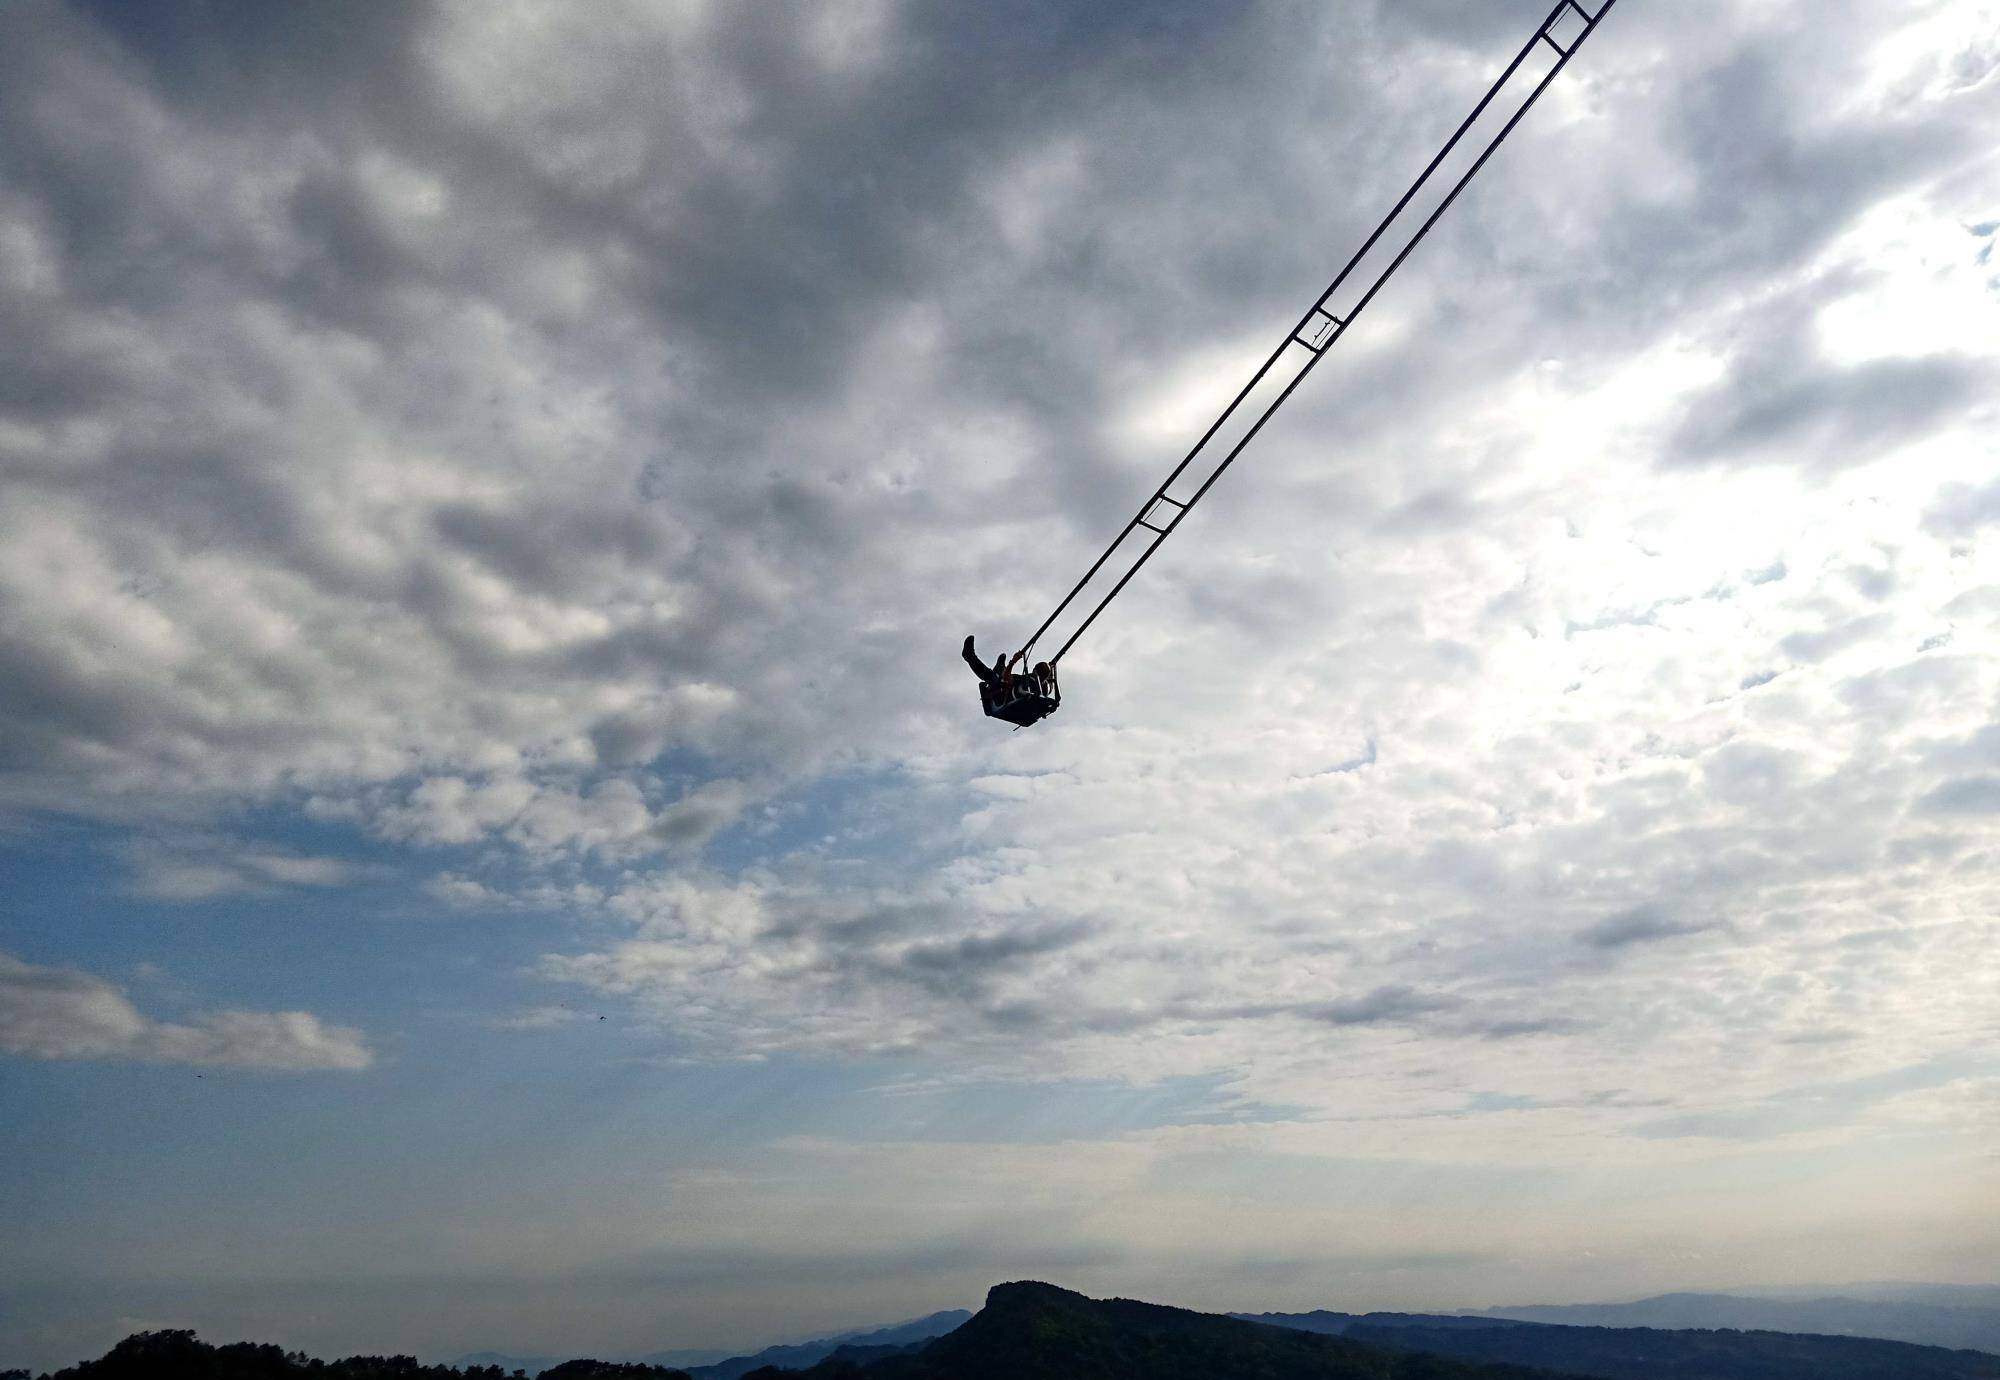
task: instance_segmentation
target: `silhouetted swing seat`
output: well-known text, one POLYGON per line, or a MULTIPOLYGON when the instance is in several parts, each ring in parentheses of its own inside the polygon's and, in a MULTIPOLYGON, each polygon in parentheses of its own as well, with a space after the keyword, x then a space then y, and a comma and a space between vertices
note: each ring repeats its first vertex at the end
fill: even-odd
POLYGON ((982 705, 986 715, 1024 727, 1030 726, 1051 714, 1061 705, 1060 690, 1055 671, 1052 665, 1043 677, 1031 672, 1018 673, 1007 682, 982 682, 980 689, 982 705))

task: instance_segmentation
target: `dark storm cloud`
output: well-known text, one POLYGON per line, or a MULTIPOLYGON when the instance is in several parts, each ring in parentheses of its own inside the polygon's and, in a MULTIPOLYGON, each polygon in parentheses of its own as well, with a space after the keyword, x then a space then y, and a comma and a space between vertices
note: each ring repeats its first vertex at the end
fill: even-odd
POLYGON ((1925 528, 1937 534, 1953 537, 1969 536, 2000 520, 2000 479, 1986 485, 1952 484, 1940 489, 1925 516, 1925 528))
POLYGON ((948 927, 952 917, 947 907, 935 903, 869 907, 857 914, 828 916, 822 907, 806 904, 790 906, 763 929, 762 936, 771 940, 788 941, 825 936, 845 944, 872 944, 893 942, 917 933, 936 933, 948 927))
POLYGON ((1538 4, 1538 0, 1507 0, 1470 10, 1449 0, 1406 0, 1381 10, 1380 22, 1399 27, 1407 26, 1431 40, 1463 47, 1484 57, 1506 48, 1510 38, 1518 45, 1521 33, 1545 15, 1549 7, 1538 4))
POLYGON ((413 40, 430 20, 435 8, 420 0, 381 14, 361 14, 315 5, 271 7, 248 0, 221 0, 196 6, 133 6, 113 0, 82 0, 72 9, 102 28, 132 60, 144 66, 164 98, 198 116, 228 122, 276 113, 365 113, 388 93, 411 81, 413 40))
POLYGON ((1926 764, 1949 772, 1955 769, 1960 773, 1969 768, 2000 768, 2000 723, 1989 723, 1967 737, 1942 740, 1926 754, 1926 764))
POLYGON ((438 505, 430 517, 436 533, 451 547, 473 558, 521 587, 564 596, 586 591, 602 566, 650 566, 668 563, 685 555, 690 539, 666 514, 641 508, 610 508, 578 499, 563 507, 524 512, 510 507, 463 504, 438 505))
POLYGON ((1712 924, 1678 919, 1660 908, 1651 905, 1638 907, 1613 915, 1577 934, 1578 942, 1593 948, 1611 950, 1677 938, 1715 928, 1712 924))
POLYGON ((1918 811, 1936 815, 1981 815, 2000 814, 2000 776, 1987 775, 1956 778, 1945 782, 1923 796, 1917 803, 1918 811))
POLYGON ((1736 360, 1724 384, 1690 404, 1689 418, 1676 438, 1675 457, 1679 462, 1735 461, 1811 455, 1816 466, 1832 469, 1863 463, 1904 443, 1925 437, 1982 396, 1989 379, 1984 367, 1963 359, 1890 360, 1845 366, 1812 363, 1795 340, 1736 360))
POLYGON ((912 985, 938 1000, 978 1011, 986 1021, 1009 1027, 1088 1023, 1088 1015, 1040 1002, 993 998, 995 982, 1006 975, 1029 972, 1036 962, 1077 946, 1090 936, 1090 926, 1068 922, 966 934, 947 940, 926 940, 896 948, 869 950, 844 949, 828 953, 829 964, 844 977, 866 976, 870 980, 912 985))
MULTIPOLYGON (((1625 285, 1676 311, 1709 299, 1715 289, 1753 285, 1807 263, 1864 208, 1893 190, 1919 183, 1977 145, 1981 136, 1973 112, 1960 109, 1918 123, 1889 122, 1831 98, 1832 91, 1857 79, 1862 54, 1851 45, 1849 24, 1865 12, 1854 0, 1788 13, 1705 61, 1688 79, 1661 93, 1666 152, 1702 169, 1701 177, 1653 189, 1653 196, 1612 209, 1607 236, 1619 247, 1625 285)), ((1657 42, 1692 16, 1685 8, 1646 11, 1624 6, 1607 22, 1637 26, 1657 42)))
POLYGON ((1693 396, 1668 450, 1669 463, 1746 462, 1775 459, 1832 471, 1865 462, 1904 443, 1923 438, 1982 398, 1990 376, 1984 363, 1950 354, 1841 363, 1824 357, 1813 326, 1819 310, 1865 284, 1865 276, 1848 271, 1817 278, 1748 315, 1736 331, 1733 356, 1721 381, 1693 396))
POLYGON ((15 771, 57 766, 73 744, 120 746, 141 737, 153 722, 152 702, 144 685, 130 681, 107 683, 55 649, 15 646, 0 640, 0 682, 5 684, 6 719, 0 721, 0 762, 15 771))
POLYGON ((929 942, 912 945, 901 956, 902 962, 912 970, 933 974, 947 975, 965 971, 980 973, 1024 959, 1047 954, 1074 945, 1088 935, 1088 927, 1075 924, 1061 924, 996 934, 969 935, 949 942, 929 942))
POLYGON ((1587 1028, 1588 1023, 1580 1019, 1560 1016, 1519 1018, 1497 1018, 1484 1022, 1467 1024, 1461 1027, 1461 1032, 1485 1040, 1498 1041, 1529 1038, 1537 1036, 1571 1034, 1587 1028))
POLYGON ((400 257, 375 230, 345 180, 324 161, 343 144, 358 152, 359 134, 377 114, 414 114, 413 41, 430 11, 420 3, 369 16, 318 8, 231 4, 210 6, 26 5, 11 8, 9 56, 0 57, 0 84, 14 96, 0 105, 9 137, 0 152, 0 171, 17 190, 29 191, 63 251, 66 279, 77 300, 118 302, 151 312, 189 302, 189 283, 231 280, 295 302, 351 312, 355 301, 378 301, 402 277, 400 257), (176 197, 174 183, 187 165, 156 156, 121 130, 113 84, 133 80, 174 114, 211 134, 295 131, 292 170, 306 172, 287 209, 309 248, 304 256, 274 252, 272 241, 245 234, 244 205, 176 197), (55 87, 70 87, 67 101, 45 99, 55 87))
POLYGON ((1380 987, 1358 997, 1316 1004, 1300 1008, 1298 1013, 1310 1019, 1337 1026, 1360 1025, 1406 1021, 1451 1007, 1456 1002, 1448 996, 1420 991, 1407 986, 1391 984, 1380 987))
MULTIPOLYGON (((381 140, 415 163, 446 175, 455 192, 496 211, 503 238, 531 229, 537 245, 630 250, 644 268, 623 281, 624 302, 700 357, 706 378, 740 401, 793 399, 833 386, 850 366, 841 344, 869 331, 884 303, 936 287, 932 242, 966 232, 967 186, 1015 148, 1076 119, 1105 61, 1186 88, 1197 74, 1186 55, 1206 49, 1222 21, 1205 6, 1145 7, 918 7, 893 15, 880 68, 858 81, 826 68, 801 16, 724 8, 695 56, 663 45, 616 55, 589 79, 601 85, 576 111, 583 120, 618 120, 622 136, 638 136, 638 157, 610 166, 610 144, 588 145, 574 167, 552 168, 519 159, 519 132, 449 109, 412 69, 412 55, 435 37, 436 12, 412 7, 373 35, 342 34, 336 55, 394 51, 375 83, 386 97, 378 109, 343 111, 350 140, 381 140), (731 138, 760 165, 750 179, 689 136, 692 111, 662 93, 721 85, 748 97, 731 138)), ((369 293, 409 268, 338 179, 302 186, 293 209, 319 240, 332 287, 369 293)), ((287 63, 309 61, 321 38, 261 16, 254 42, 237 36, 232 14, 219 14, 211 35, 200 20, 179 23, 165 45, 234 71, 257 72, 257 90, 281 87, 287 63)), ((493 265, 475 254, 456 266, 464 286, 493 287, 476 276, 493 265)), ((142 49, 163 39, 150 25, 121 25, 120 38, 142 49)), ((201 117, 225 123, 239 107, 216 102, 201 117)), ((193 101, 201 88, 191 81, 175 89, 193 101)), ((169 56, 163 64, 180 74, 188 65, 169 56)))

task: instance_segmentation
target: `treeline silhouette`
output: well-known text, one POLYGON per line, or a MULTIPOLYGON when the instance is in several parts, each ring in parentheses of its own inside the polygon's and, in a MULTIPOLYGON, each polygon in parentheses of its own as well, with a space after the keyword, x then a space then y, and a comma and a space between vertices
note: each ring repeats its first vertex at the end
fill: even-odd
MULTIPOLYGON (((410 1356, 358 1356, 326 1361, 271 1345, 245 1342, 216 1346, 202 1341, 190 1330, 141 1332, 125 1339, 103 1357, 55 1372, 44 1380, 307 1380, 497 1380, 526 1380, 526 1372, 490 1366, 427 1365, 410 1356)), ((685 1371, 652 1365, 575 1359, 541 1371, 535 1380, 690 1380, 685 1371)), ((0 1372, 0 1380, 30 1380, 29 1371, 0 1372)))

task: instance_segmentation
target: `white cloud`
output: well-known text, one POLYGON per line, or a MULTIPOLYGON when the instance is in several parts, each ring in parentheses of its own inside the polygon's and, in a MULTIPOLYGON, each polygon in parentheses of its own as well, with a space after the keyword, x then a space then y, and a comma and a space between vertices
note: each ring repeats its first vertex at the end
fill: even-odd
POLYGON ((584 1013, 565 1005, 544 1005, 523 1009, 508 1016, 497 1019, 494 1024, 497 1029, 512 1031, 539 1031, 553 1029, 582 1021, 584 1013))
MULTIPOLYGON (((1224 361, 1281 329, 1474 91, 1507 15, 1196 15, 1166 55, 1137 21, 1035 31, 1000 57, 940 38, 920 7, 885 15, 837 51, 776 12, 622 13, 614 25, 462 6, 386 39, 418 57, 361 90, 318 55, 298 71, 326 100, 219 110, 106 56, 106 35, 58 12, 11 45, 17 146, 45 156, 9 166, 0 277, 24 344, 0 423, 0 749, 9 803, 154 827, 251 805, 361 829, 392 848, 466 851, 421 867, 439 904, 565 916, 536 972, 632 1001, 695 1056, 906 1051, 1009 1076, 1217 1077, 1244 1096, 1321 1109, 1493 1090, 1548 1100, 1551 1143, 1579 1132, 1578 1090, 1620 1087, 1685 1108, 1714 1095, 1723 1051, 1745 1096, 1854 1063, 1907 1064, 1970 1037, 1990 924, 1989 763, 1971 762, 2000 698, 2000 541, 1992 483, 1990 231, 2000 213, 1979 35, 1873 5, 1728 6, 1622 7, 1439 233, 1065 666, 1069 703, 1048 726, 1011 736, 976 718, 956 639, 1018 637, 1164 470, 1224 361), (1137 84, 1124 58, 1215 52, 1239 59, 1137 84), (1244 86, 1289 93, 1277 125, 1241 121, 1244 86)), ((342 863, 243 845, 146 862, 141 889, 183 897, 345 881, 342 863)))
POLYGON ((308 1011, 266 1012, 222 1009, 195 1014, 177 1023, 148 1018, 114 984, 79 970, 37 966, 0 953, 0 1052, 43 1059, 110 1059, 283 1071, 358 1070, 370 1067, 374 1057, 357 1029, 323 1023, 308 1011))
POLYGON ((347 884, 368 873, 369 869, 338 857, 303 855, 226 838, 169 834, 134 841, 123 850, 126 863, 133 869, 132 890, 140 895, 163 900, 192 901, 228 896, 267 894, 290 888, 331 888, 347 884))

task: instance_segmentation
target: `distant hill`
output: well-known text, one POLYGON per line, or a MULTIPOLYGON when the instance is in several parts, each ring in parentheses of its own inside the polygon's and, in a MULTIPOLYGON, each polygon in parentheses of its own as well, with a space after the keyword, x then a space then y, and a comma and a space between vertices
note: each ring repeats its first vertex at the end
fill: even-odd
MULTIPOLYGON (((772 1345, 750 1355, 738 1355, 720 1348, 666 1350, 635 1357, 636 1363, 687 1371, 693 1380, 732 1380, 764 1365, 797 1369, 814 1364, 844 1347, 871 1347, 893 1349, 934 1338, 957 1327, 972 1316, 971 1311, 956 1308, 885 1326, 852 1330, 801 1343, 772 1345)), ((532 1377, 557 1364, 557 1358, 520 1356, 483 1350, 458 1357, 451 1365, 461 1368, 497 1368, 509 1376, 517 1369, 532 1377)))
POLYGON ((1821 1380, 1960 1380, 2000 1376, 2000 1360, 1978 1351, 1945 1349, 1874 1338, 1786 1333, 1767 1330, 1668 1330, 1582 1326, 1483 1316, 1376 1313, 1356 1315, 1321 1310, 1305 1314, 1238 1315, 1275 1325, 1346 1336, 1364 1342, 1479 1360, 1507 1361, 1614 1380, 1821 1380))
POLYGON ((1737 1329, 1886 1339, 1932 1346, 2000 1353, 2000 1308, 1940 1302, 1945 1298, 1970 1302, 1994 1299, 2000 1291, 1961 1286, 1898 1286, 1924 1301, 1896 1301, 1843 1297, 1801 1298, 1756 1298, 1724 1294, 1674 1293, 1623 1304, 1539 1305, 1484 1309, 1471 1316, 1584 1326, 1675 1329, 1737 1329))
MULTIPOLYGON (((878 1350, 883 1353, 939 1337, 959 1327, 973 1316, 968 1310, 955 1309, 876 1329, 837 1334, 831 1337, 803 1343, 771 1346, 751 1355, 732 1357, 711 1364, 686 1367, 694 1380, 734 1380, 763 1366, 799 1371, 844 1350, 878 1350)), ((674 1352, 646 1359, 663 1361, 674 1352)))
POLYGON ((1498 1326, 1534 1326, 1538 1324, 1475 1316, 1416 1314, 1379 1312, 1357 1315, 1325 1310, 1315 1310, 1308 1313, 1232 1313, 1227 1316, 1246 1321, 1329 1335, 1344 1335, 1357 1326, 1460 1328, 1489 1329, 1498 1326))
POLYGON ((1610 1380, 2000 1380, 2000 1357, 1973 1351, 1955 1351, 1881 1339, 1734 1331, 1626 1329, 1548 1325, 1505 1326, 1492 1328, 1356 1325, 1346 1334, 1354 1340, 1477 1361, 1502 1361, 1610 1380))
MULTIPOLYGON (((989 1292, 985 1308, 958 1329, 923 1346, 872 1359, 839 1354, 803 1372, 814 1380, 1132 1380, 1553 1380, 1554 1372, 1509 1365, 1488 1365, 1382 1349, 1347 1339, 1122 1299, 1096 1300, 1046 1284, 1025 1282, 999 1285, 989 1292)), ((750 1372, 751 1380, 794 1380, 790 1373, 773 1368, 750 1372)))
POLYGON ((1745 1298, 1809 1300, 1846 1299, 1879 1302, 1918 1303, 1952 1307, 2000 1310, 2000 1284, 1970 1285, 1904 1281, 1867 1281, 1838 1284, 1738 1287, 1720 1291, 1726 1295, 1745 1298))

